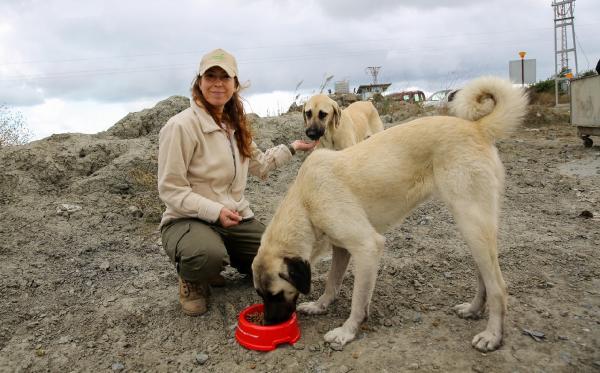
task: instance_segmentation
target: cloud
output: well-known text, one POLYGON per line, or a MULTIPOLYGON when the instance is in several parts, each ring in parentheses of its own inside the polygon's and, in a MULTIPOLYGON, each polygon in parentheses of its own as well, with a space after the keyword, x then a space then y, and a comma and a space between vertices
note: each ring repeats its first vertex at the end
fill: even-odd
MULTIPOLYGON (((334 75, 330 88, 336 80, 349 80, 351 87, 369 83, 372 79, 364 70, 369 66, 381 66, 379 80, 393 83, 392 89, 404 89, 395 85, 422 85, 424 90, 432 90, 482 74, 507 76, 508 60, 517 59, 518 50, 527 50, 527 57, 537 59, 538 79, 545 79, 554 72, 553 7, 537 0, 472 1, 466 0, 440 3, 430 0, 415 2, 385 0, 368 2, 360 0, 301 1, 285 0, 233 0, 216 3, 212 1, 185 0, 175 3, 163 0, 149 2, 113 0, 98 2, 21 0, 0 3, 0 102, 21 106, 36 105, 55 99, 72 102, 97 102, 103 105, 154 98, 165 98, 174 94, 187 95, 201 55, 214 48, 222 46, 238 58, 241 79, 252 81, 246 95, 267 95, 276 91, 293 92, 298 82, 303 81, 301 89, 311 93, 317 90, 327 76, 334 75)), ((593 67, 600 56, 600 47, 595 39, 600 12, 595 5, 583 2, 576 7, 580 69, 593 67)))
MULTIPOLYGON (((442 2, 434 0, 422 0, 418 1, 402 0, 383 0, 361 1, 352 2, 350 7, 347 0, 330 0, 326 1, 317 2, 322 8, 327 15, 333 18, 352 18, 363 19, 371 17, 381 17, 388 16, 392 13, 400 13, 404 10, 423 10, 428 11, 439 8, 466 8, 471 4, 480 4, 480 1, 470 0, 457 0, 442 2)), ((403 18, 399 18, 399 23, 402 23, 403 18)))
POLYGON ((23 114, 25 121, 33 133, 33 140, 41 139, 56 133, 84 133, 93 134, 107 129, 129 113, 142 110, 155 105, 157 99, 134 101, 123 103, 100 103, 93 101, 79 101, 75 102, 58 99, 48 99, 42 104, 34 106, 15 106, 17 111, 23 114))

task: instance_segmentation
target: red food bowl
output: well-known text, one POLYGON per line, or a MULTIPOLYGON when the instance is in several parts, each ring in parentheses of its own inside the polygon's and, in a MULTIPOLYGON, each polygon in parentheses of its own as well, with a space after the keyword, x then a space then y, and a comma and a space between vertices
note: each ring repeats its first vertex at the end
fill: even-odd
POLYGON ((289 320, 279 324, 266 326, 253 323, 247 319, 248 315, 259 313, 264 313, 264 304, 255 304, 246 308, 240 313, 235 336, 240 345, 252 350, 263 351, 270 351, 275 349, 279 344, 286 343, 295 344, 300 338, 300 330, 298 325, 296 313, 294 312, 289 320))

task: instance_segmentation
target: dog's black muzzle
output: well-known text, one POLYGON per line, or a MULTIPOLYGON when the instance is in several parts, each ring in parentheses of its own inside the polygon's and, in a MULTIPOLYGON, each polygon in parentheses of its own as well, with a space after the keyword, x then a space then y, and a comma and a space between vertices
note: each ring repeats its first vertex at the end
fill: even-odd
POLYGON ((306 134, 311 140, 316 141, 320 139, 324 134, 325 130, 323 127, 315 125, 311 125, 313 126, 308 127, 305 132, 306 134))
POLYGON ((282 293, 279 293, 275 295, 266 294, 263 298, 264 306, 264 325, 272 325, 282 323, 290 319, 296 308, 296 302, 297 298, 291 303, 285 300, 282 293))

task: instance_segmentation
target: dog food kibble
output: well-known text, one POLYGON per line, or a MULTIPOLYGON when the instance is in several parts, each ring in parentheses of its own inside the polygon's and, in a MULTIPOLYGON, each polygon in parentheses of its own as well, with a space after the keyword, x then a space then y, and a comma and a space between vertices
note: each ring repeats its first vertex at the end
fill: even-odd
POLYGON ((262 312, 255 312, 257 313, 252 313, 247 315, 246 318, 249 321, 254 324, 261 325, 263 325, 264 321, 264 316, 262 312))

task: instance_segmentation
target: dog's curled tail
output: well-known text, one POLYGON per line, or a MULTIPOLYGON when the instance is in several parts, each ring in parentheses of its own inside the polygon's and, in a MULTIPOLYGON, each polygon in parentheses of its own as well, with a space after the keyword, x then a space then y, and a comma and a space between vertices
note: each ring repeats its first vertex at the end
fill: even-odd
POLYGON ((502 78, 488 76, 478 78, 469 83, 457 93, 455 98, 450 105, 450 110, 455 116, 472 121, 477 121, 492 139, 503 138, 520 125, 527 112, 528 98, 526 92, 521 88, 513 87, 512 83, 502 78))

